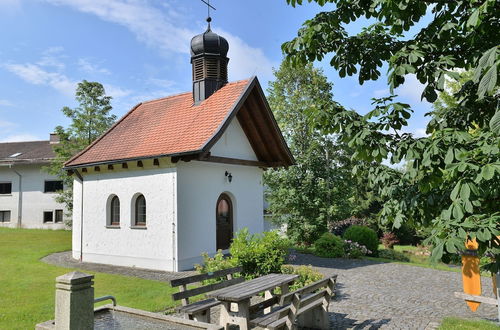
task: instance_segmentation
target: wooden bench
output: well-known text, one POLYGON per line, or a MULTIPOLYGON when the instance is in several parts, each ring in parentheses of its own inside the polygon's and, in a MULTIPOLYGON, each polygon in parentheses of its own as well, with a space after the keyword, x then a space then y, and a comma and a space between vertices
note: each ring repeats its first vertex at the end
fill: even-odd
POLYGON ((322 329, 329 329, 328 307, 331 299, 334 295, 336 281, 337 275, 318 281, 293 292, 282 295, 279 301, 280 307, 276 310, 263 316, 250 320, 251 325, 265 328, 270 330, 275 329, 285 328, 290 330, 299 327, 322 329))
POLYGON ((243 277, 233 278, 233 274, 242 272, 242 267, 235 267, 233 268, 202 274, 171 280, 169 284, 173 287, 180 287, 178 292, 173 294, 172 296, 174 300, 182 300, 182 306, 178 308, 179 312, 183 313, 186 318, 197 321, 210 323, 210 309, 215 306, 220 305, 219 301, 213 298, 199 301, 193 303, 189 303, 189 298, 195 296, 243 282, 245 280, 243 277), (222 278, 221 282, 211 284, 190 289, 189 290, 186 285, 212 279, 219 279, 222 278))

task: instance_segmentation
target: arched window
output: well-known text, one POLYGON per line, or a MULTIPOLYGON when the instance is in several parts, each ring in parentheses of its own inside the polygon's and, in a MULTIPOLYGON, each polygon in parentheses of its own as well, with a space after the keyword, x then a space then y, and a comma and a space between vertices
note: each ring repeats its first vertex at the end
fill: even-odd
POLYGON ((114 196, 111 201, 110 206, 110 223, 112 226, 116 226, 120 225, 120 202, 118 196, 114 196))
POLYGON ((145 226, 146 224, 146 201, 144 196, 143 195, 139 195, 136 199, 135 204, 135 225, 140 226, 145 226))

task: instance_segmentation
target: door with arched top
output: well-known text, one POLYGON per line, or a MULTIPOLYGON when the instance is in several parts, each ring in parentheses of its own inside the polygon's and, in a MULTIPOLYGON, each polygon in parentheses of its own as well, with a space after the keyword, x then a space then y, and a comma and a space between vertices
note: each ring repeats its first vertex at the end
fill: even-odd
POLYGON ((219 197, 217 201, 216 210, 216 248, 217 250, 221 249, 224 250, 229 248, 231 241, 233 237, 233 206, 230 197, 226 194, 222 193, 219 197))

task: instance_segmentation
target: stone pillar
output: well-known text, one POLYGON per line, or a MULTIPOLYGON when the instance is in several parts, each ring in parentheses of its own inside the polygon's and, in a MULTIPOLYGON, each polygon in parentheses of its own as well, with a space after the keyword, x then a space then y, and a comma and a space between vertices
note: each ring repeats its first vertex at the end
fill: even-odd
POLYGON ((55 317, 55 330, 86 329, 93 329, 94 325, 94 295, 93 280, 94 276, 75 271, 58 277, 56 279, 55 317))

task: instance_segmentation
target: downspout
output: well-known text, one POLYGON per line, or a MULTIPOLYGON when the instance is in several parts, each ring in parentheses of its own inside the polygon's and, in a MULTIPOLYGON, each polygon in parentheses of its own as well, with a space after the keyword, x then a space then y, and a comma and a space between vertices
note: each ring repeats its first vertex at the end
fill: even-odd
POLYGON ((83 216, 84 206, 83 202, 84 196, 84 181, 82 175, 77 171, 79 170, 75 169, 73 171, 81 182, 81 187, 82 185, 81 192, 81 198, 80 209, 81 207, 80 214, 80 262, 84 261, 83 260, 83 221, 84 217, 83 216))
POLYGON ((9 164, 9 168, 16 174, 18 175, 19 179, 18 192, 19 190, 18 197, 18 216, 17 227, 20 228, 21 228, 22 224, 22 194, 23 196, 22 187, 22 175, 17 171, 13 168, 13 164, 9 164))
POLYGON ((177 208, 177 184, 176 184, 177 171, 175 171, 176 174, 174 175, 172 180, 173 182, 173 190, 172 188, 173 196, 173 209, 172 230, 172 245, 173 267, 173 271, 177 272, 178 271, 177 256, 176 235, 177 235, 176 231, 177 231, 176 225, 177 221, 177 216, 176 212, 177 208))

